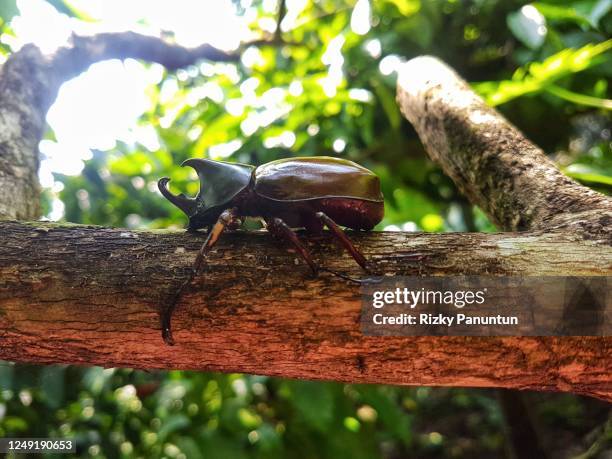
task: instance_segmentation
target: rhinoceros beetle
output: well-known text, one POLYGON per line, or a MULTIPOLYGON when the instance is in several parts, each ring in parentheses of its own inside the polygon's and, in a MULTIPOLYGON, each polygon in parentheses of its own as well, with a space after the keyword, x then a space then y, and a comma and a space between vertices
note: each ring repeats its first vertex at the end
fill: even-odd
POLYGON ((171 329, 171 314, 183 290, 201 270, 206 255, 226 228, 234 229, 240 226, 244 217, 261 217, 268 231, 289 243, 306 262, 315 275, 319 268, 292 228, 304 228, 311 233, 321 233, 325 226, 362 268, 367 270, 365 258, 353 244, 339 226, 344 226, 356 230, 370 230, 383 219, 384 204, 378 177, 371 171, 349 160, 322 156, 318 157, 302 157, 278 160, 256 167, 251 165, 203 159, 187 159, 182 165, 194 168, 200 180, 200 191, 194 199, 181 194, 175 195, 168 190, 169 177, 159 179, 158 186, 163 196, 180 209, 189 217, 188 231, 208 228, 208 236, 197 256, 191 275, 178 290, 162 314, 162 337, 168 345, 174 344, 171 329))

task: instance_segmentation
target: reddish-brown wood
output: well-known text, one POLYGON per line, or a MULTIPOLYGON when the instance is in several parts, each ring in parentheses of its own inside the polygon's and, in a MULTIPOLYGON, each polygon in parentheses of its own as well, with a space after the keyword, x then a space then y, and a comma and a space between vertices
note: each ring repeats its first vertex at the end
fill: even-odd
MULTIPOLYGON (((400 338, 366 337, 360 331, 360 287, 325 273, 313 279, 307 266, 266 233, 227 233, 211 253, 207 270, 186 290, 174 316, 175 347, 166 346, 160 337, 159 308, 189 273, 204 236, 173 232, 139 232, 91 227, 0 222, 0 331, 0 359, 27 362, 62 363, 143 368, 183 368, 353 382, 426 385, 501 387, 575 392, 612 400, 610 354, 612 342, 609 338, 504 338, 434 337, 400 338)), ((596 243, 572 234, 527 233, 521 234, 440 234, 364 233, 351 235, 357 246, 387 274, 420 275, 490 274, 497 275, 611 274, 610 251, 602 252, 596 243)), ((358 276, 363 273, 329 235, 307 240, 317 260, 338 271, 358 276)))

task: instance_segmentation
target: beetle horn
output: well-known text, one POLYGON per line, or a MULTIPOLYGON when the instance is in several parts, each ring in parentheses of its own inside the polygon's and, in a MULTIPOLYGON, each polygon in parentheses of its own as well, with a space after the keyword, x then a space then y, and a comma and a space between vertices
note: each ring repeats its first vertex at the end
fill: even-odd
POLYGON ((202 186, 205 184, 203 183, 204 179, 203 177, 207 173, 205 172, 219 168, 219 165, 212 161, 204 159, 195 158, 191 158, 184 161, 181 165, 182 167, 189 166, 193 168, 196 172, 200 180, 200 185, 202 186))
POLYGON ((189 216, 195 213, 197 205, 195 199, 189 198, 182 193, 175 195, 170 192, 168 188, 168 184, 171 180, 167 177, 164 177, 158 180, 158 187, 163 196, 189 216))
POLYGON ((209 174, 212 169, 213 171, 219 167, 215 162, 209 160, 196 158, 191 158, 182 162, 181 167, 188 166, 193 168, 196 172, 198 176, 200 183, 200 189, 198 195, 196 199, 201 198, 207 180, 206 178, 207 174, 209 174))

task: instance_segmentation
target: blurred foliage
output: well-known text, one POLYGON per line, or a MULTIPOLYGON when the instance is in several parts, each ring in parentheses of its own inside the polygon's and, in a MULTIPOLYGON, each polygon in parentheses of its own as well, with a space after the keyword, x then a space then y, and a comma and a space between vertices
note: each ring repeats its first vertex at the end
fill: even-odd
MULTIPOLYGON (((13 17, 17 15, 19 11, 17 7, 16 0, 3 0, 0 4, 0 35, 8 34, 12 34, 12 31, 10 27, 10 23, 13 17)), ((6 56, 10 52, 10 48, 0 40, 0 56, 6 56)))
MULTIPOLYGON (((487 102, 491 105, 498 105, 526 94, 541 92, 547 90, 553 94, 572 102, 584 105, 605 108, 612 110, 612 101, 590 96, 581 95, 562 89, 553 83, 571 73, 577 73, 602 62, 598 57, 612 49, 612 39, 595 45, 589 44, 577 49, 565 49, 553 55, 542 62, 534 62, 515 70, 512 80, 489 83, 481 83, 476 85, 476 89, 486 96, 487 102)), ((604 79, 602 85, 608 85, 604 79)))
MULTIPOLYGON (((450 458, 457 457, 480 458, 499 457, 503 450, 502 418, 493 390, 410 388, 287 380, 260 376, 230 375, 176 371, 164 372, 147 372, 125 369, 82 368, 61 366, 38 367, 7 364, 0 366, 0 436, 73 438, 77 444, 77 455, 84 457, 156 457, 237 459, 256 458, 393 458, 414 457, 450 458)), ((599 402, 571 395, 527 394, 542 427, 554 432, 554 451, 573 451, 567 447, 603 422, 609 408, 599 402)))
MULTIPOLYGON (((395 68, 402 61, 421 54, 435 54, 457 69, 491 103, 546 151, 567 174, 604 193, 612 190, 612 162, 610 110, 612 0, 546 0, 530 4, 511 0, 380 0, 371 3, 371 28, 358 19, 354 1, 321 0, 290 3, 304 7, 296 13, 296 26, 282 33, 283 44, 247 48, 238 64, 203 62, 174 73, 161 72, 159 82, 148 89, 152 107, 139 122, 149 141, 117 144, 111 151, 95 151, 79 176, 55 176, 57 186, 45 192, 46 209, 59 199, 64 204, 66 221, 138 228, 183 227, 184 215, 158 195, 155 183, 160 176, 171 176, 173 191, 198 192, 193 171, 177 166, 188 157, 206 157, 258 164, 284 157, 330 154, 352 159, 374 170, 380 176, 386 200, 386 216, 379 228, 434 231, 491 231, 495 229, 480 210, 469 204, 445 175, 427 157, 413 129, 403 119, 395 103, 395 68)), ((80 454, 97 457, 342 458, 461 458, 498 457, 504 453, 503 419, 493 391, 365 386, 285 380, 253 376, 62 367, 0 365, 0 435, 76 437, 80 454)), ((528 394, 548 450, 569 455, 588 449, 597 426, 605 421, 608 409, 599 402, 568 395, 528 394)), ((239 15, 254 9, 253 31, 278 18, 273 2, 238 3, 239 15)), ((60 11, 86 21, 93 20, 67 0, 49 1, 60 11)), ((15 2, 0 2, 3 32, 8 33, 15 2)))

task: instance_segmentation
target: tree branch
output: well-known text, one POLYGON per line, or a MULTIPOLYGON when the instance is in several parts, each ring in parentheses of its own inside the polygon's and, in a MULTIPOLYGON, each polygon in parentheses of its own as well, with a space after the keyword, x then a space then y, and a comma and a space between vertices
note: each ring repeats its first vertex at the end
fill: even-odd
MULTIPOLYGON (((0 222, 0 331, 0 359, 45 363, 56 362, 142 368, 183 368, 369 383, 499 387, 570 391, 612 400, 610 353, 612 341, 608 338, 558 337, 426 337, 404 338, 363 336, 360 329, 360 287, 324 273, 312 279, 309 269, 264 232, 228 233, 211 254, 207 269, 187 290, 173 317, 177 345, 171 349, 161 341, 158 310, 189 272, 204 236, 177 232, 141 232, 85 226, 36 223, 0 222)), ((598 244, 575 234, 534 232, 521 234, 456 234, 354 233, 352 239, 386 274, 407 275, 610 275, 609 250, 603 256, 593 257, 594 252, 604 253, 598 244), (414 254, 422 254, 423 260, 415 261, 414 254)), ((317 259, 329 268, 359 277, 359 267, 327 237, 307 240, 317 259)))
POLYGON ((612 200, 568 178, 543 153, 497 112, 485 104, 454 71, 436 58, 425 56, 410 60, 402 66, 398 79, 397 98, 402 112, 416 129, 429 154, 454 181, 471 202, 480 206, 499 227, 509 231, 561 227, 571 227, 585 231, 612 226, 612 200))
POLYGON ((282 35, 281 24, 285 16, 286 12, 286 0, 279 0, 277 16, 277 20, 276 23, 277 27, 274 34, 274 40, 277 42, 282 42, 282 35))
POLYGON ((141 35, 132 32, 106 33, 89 37, 73 36, 71 45, 60 49, 51 56, 44 55, 34 45, 28 45, 12 55, 2 67, 0 74, 0 217, 32 220, 40 217, 40 189, 37 175, 39 163, 38 145, 44 133, 46 113, 55 99, 62 83, 86 70, 90 65, 101 60, 133 58, 161 64, 172 70, 190 65, 201 59, 220 61, 236 61, 240 55, 225 53, 208 45, 204 45, 191 49, 168 43, 159 38, 141 35))
POLYGON ((147 36, 132 32, 123 32, 119 33, 104 33, 91 36, 72 36, 72 46, 60 48, 51 59, 51 66, 62 74, 62 79, 76 75, 87 69, 92 63, 109 59, 121 59, 132 58, 161 64, 169 70, 183 68, 203 59, 220 62, 234 62, 239 60, 240 54, 227 53, 206 44, 193 48, 188 48, 174 44, 153 36, 147 36))

